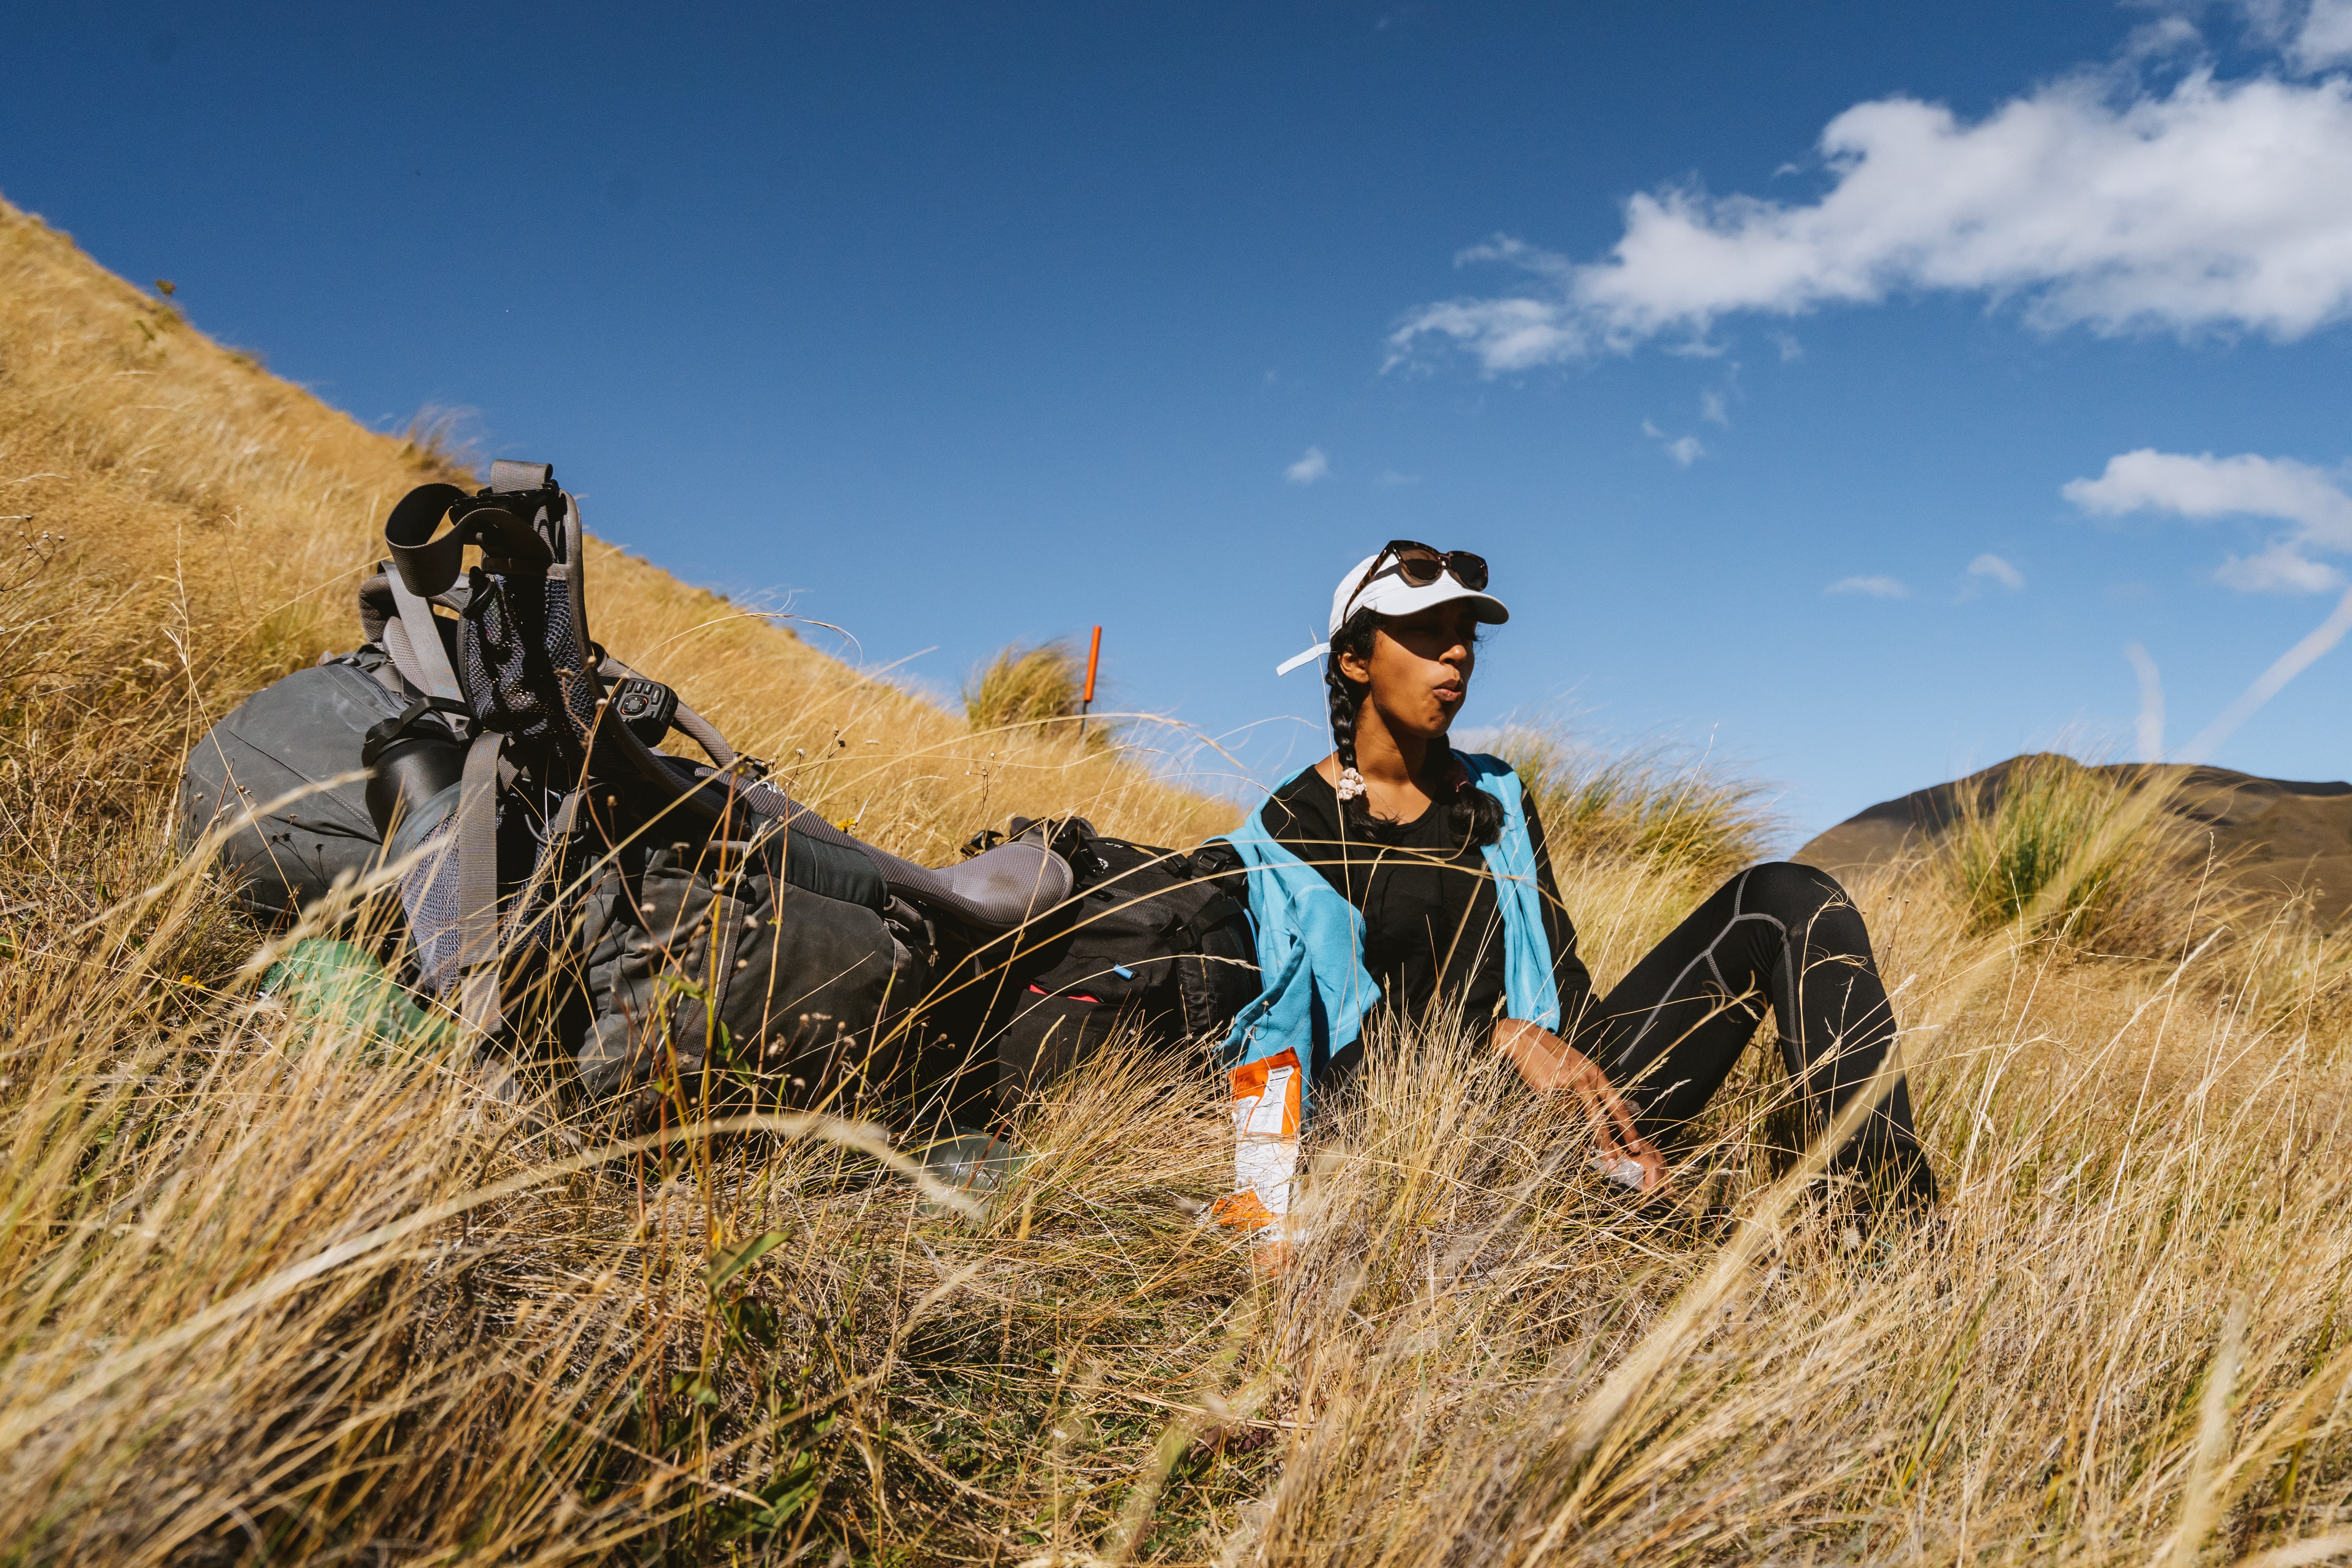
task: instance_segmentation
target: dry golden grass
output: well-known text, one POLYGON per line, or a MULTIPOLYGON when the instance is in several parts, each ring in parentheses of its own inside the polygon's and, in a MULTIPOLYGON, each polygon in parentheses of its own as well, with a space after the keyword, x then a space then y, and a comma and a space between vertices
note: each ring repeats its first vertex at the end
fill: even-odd
POLYGON ((1512 764, 1536 805, 1554 854, 1569 859, 1638 860, 1663 869, 1681 870, 1708 886, 1761 857, 1781 826, 1759 786, 1711 761, 1661 745, 1602 751, 1570 743, 1557 725, 1537 725, 1508 728, 1496 745, 1497 752, 1512 764))
MULTIPOLYGON (((250 686, 350 637, 343 605, 383 506, 438 459, 372 435, 207 344, 27 219, 0 213, 0 473, 30 546, 0 579, 0 1553, 12 1563, 639 1561, 1381 1563, 2298 1563, 2352 1557, 2346 1021, 2329 989, 2343 954, 2285 917, 2231 939, 2264 960, 2217 966, 2202 915, 2170 958, 2102 959, 2049 937, 2030 906, 1988 925, 1948 877, 1928 872, 1862 885, 1948 1200, 1944 1226, 1847 1247, 1773 1159, 1779 1085, 1758 1054, 1664 1217, 1633 1215, 1585 1169, 1578 1130, 1445 1030, 1391 1040, 1315 1144, 1314 1235, 1289 1272, 1265 1278, 1194 1213, 1230 1179, 1218 1087, 1180 1068, 1127 1056, 1068 1080, 1017 1130, 1037 1158, 979 1213, 940 1203, 857 1128, 796 1121, 652 1147, 578 1145, 461 1047, 390 1047, 257 998, 254 933, 168 846, 169 786, 188 735, 250 686)), ((795 764, 795 786, 893 847, 929 858, 1009 810, 1084 809, 1110 829, 1184 844, 1228 821, 1224 809, 1034 732, 985 734, 607 551, 593 579, 599 637, 686 689, 746 746, 795 764)), ((1747 847, 1741 791, 1690 785, 1677 812, 1725 826, 1658 837, 1654 794, 1625 793, 1563 845, 1561 880, 1604 984, 1747 847)))
POLYGON ((1542 822, 1556 873, 1588 963, 1612 974, 1622 972, 1729 874, 1765 857, 1780 826, 1761 785, 1704 758, 1662 743, 1611 750, 1572 741, 1559 726, 1537 723, 1508 728, 1494 748, 1518 773, 1542 822))

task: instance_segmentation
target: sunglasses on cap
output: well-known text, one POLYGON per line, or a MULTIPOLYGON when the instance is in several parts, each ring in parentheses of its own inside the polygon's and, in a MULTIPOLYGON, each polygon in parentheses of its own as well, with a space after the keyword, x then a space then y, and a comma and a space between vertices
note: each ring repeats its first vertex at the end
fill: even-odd
MULTIPOLYGON (((1466 551, 1442 552, 1415 541, 1392 540, 1372 557, 1361 579, 1355 584, 1333 615, 1332 629, 1334 636, 1375 583, 1385 577, 1397 576, 1411 589, 1425 589, 1438 583, 1443 576, 1451 575, 1467 593, 1484 594, 1489 580, 1488 563, 1484 557, 1466 551)), ((1285 675, 1329 650, 1328 642, 1319 642, 1276 667, 1276 676, 1285 675)), ((1492 618, 1500 621, 1507 616, 1497 603, 1492 618)))
POLYGON ((1417 542, 1399 540, 1387 543, 1350 599, 1351 605, 1376 580, 1394 574, 1414 588, 1434 584, 1442 575, 1452 575, 1463 587, 1473 592, 1484 592, 1489 581, 1489 565, 1483 556, 1465 551, 1442 552, 1417 542))

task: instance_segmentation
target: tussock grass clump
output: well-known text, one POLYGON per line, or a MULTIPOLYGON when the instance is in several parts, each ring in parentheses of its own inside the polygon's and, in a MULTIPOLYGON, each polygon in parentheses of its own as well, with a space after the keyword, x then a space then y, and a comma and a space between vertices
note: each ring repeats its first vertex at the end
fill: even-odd
POLYGON ((2275 993, 2301 968, 2327 991, 2336 984, 2299 954, 2294 933, 2308 924, 2304 902, 2280 902, 2235 885, 2189 818, 2165 808, 2174 781, 2158 769, 2094 769, 2063 754, 2038 752, 2017 761, 1958 799, 1957 814, 1922 872, 1946 885, 1962 925, 1974 937, 2010 930, 2023 941, 2047 941, 2084 954, 2172 962, 2202 940, 2225 964, 2263 968, 2275 993))
POLYGON ((1579 746, 1556 729, 1527 725, 1508 730, 1496 750, 1513 765, 1536 803, 1554 855, 1571 858, 1644 861, 1702 879, 1717 879, 1762 858, 1781 826, 1759 785, 1706 760, 1656 744, 1611 752, 1579 746))
MULTIPOLYGON (((1085 662, 1069 644, 1058 640, 1031 647, 1007 646, 967 680, 961 697, 970 728, 977 733, 1017 732, 1064 739, 1077 734, 1076 729, 1063 722, 1082 717, 1085 662)), ((1098 718, 1084 725, 1084 747, 1090 754, 1112 750, 1119 726, 1098 718)))
POLYGON ((1083 664, 1067 642, 1055 641, 1032 647, 1008 646, 968 679, 961 696, 965 713, 973 731, 987 731, 1039 724, 1078 716, 1083 683, 1083 664))
POLYGON ((2150 958, 2176 952, 2198 921, 2247 912, 2252 901, 2211 881, 2215 868, 2199 864, 2201 844, 2181 819, 2165 809, 2166 783, 2159 774, 2103 773, 2063 754, 2041 753, 2018 759, 1994 784, 1965 794, 1939 848, 1938 868, 1955 889, 1968 929, 1979 936, 2010 927, 2092 951, 2150 958), (2183 897, 2194 886, 2200 898, 2183 897))
POLYGON ((469 432, 470 412, 459 409, 427 406, 412 418, 402 437, 403 455, 421 469, 434 475, 477 472, 487 465, 482 452, 469 432))
POLYGON ((1603 981, 1618 976, 1729 875, 1767 857, 1781 828, 1764 786, 1671 745, 1657 742, 1613 751, 1578 742, 1559 727, 1534 723, 1507 730, 1495 750, 1517 769, 1538 810, 1583 957, 1603 981))

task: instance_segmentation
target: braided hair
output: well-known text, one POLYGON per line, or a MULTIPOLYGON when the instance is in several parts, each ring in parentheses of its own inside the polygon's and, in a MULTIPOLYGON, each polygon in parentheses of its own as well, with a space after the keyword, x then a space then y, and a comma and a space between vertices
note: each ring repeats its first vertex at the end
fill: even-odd
MULTIPOLYGON (((1330 728, 1343 778, 1357 768, 1355 728, 1361 703, 1369 692, 1369 685, 1349 681, 1339 667, 1342 653, 1370 661, 1383 616, 1368 608, 1356 610, 1331 637, 1325 669, 1330 728)), ((1465 770, 1454 763, 1450 751, 1446 753, 1444 776, 1430 793, 1448 809, 1450 827, 1467 845, 1484 847, 1499 840, 1503 818, 1501 801, 1474 785, 1465 770)), ((1342 797, 1339 809, 1343 826, 1350 830, 1366 829, 1372 824, 1367 796, 1342 797)))

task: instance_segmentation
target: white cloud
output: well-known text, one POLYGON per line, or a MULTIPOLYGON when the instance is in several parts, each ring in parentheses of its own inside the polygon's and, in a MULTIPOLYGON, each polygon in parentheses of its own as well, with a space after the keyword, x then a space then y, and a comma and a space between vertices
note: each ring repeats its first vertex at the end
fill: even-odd
POLYGON ((2220 744, 2297 675, 2336 645, 2352 626, 2352 592, 2347 592, 2326 619, 2278 658, 2219 716, 2178 752, 2176 760, 2196 763, 2209 760, 2220 744))
MULTIPOLYGON (((2123 59, 2134 62, 2160 61, 2168 58, 2195 55, 2202 50, 2204 39, 2197 26, 2183 15, 2162 16, 2153 23, 2133 29, 2120 51, 2123 59)), ((2252 5, 2267 5, 2272 0, 2248 0, 2252 5)), ((2278 39, 2266 40, 2274 47, 2278 39)))
POLYGON ((2352 0, 2314 0, 2288 47, 2289 58, 2299 69, 2314 72, 2352 62, 2352 0))
POLYGON ((1696 437, 1688 435, 1672 438, 1651 420, 1643 419, 1641 428, 1644 436, 1662 443, 1665 454, 1680 467, 1687 468, 1705 454, 1705 447, 1696 437))
POLYGON ((1727 416, 1727 398, 1721 391, 1703 390, 1701 395, 1701 419, 1727 428, 1730 422, 1727 416))
POLYGON ((2343 581, 2342 574, 2334 568, 2310 559, 2293 544, 2281 542, 2248 558, 2231 557, 2216 570, 2216 578, 2227 586, 2245 592, 2270 592, 2308 594, 2330 591, 2343 581))
POLYGON ((2136 642, 2126 646, 2125 652, 2135 671, 2139 686, 2140 704, 2136 724, 2137 760, 2148 763, 2163 761, 2164 699, 2159 670, 2143 646, 2136 642))
MULTIPOLYGON (((1860 103, 1832 120, 1820 139, 1830 188, 1810 205, 1667 186, 1627 202, 1622 236, 1603 259, 1581 264, 1505 236, 1460 254, 1456 262, 1499 262, 1526 274, 1525 286, 1497 297, 1456 299, 1412 310, 1389 338, 1391 364, 1434 344, 1467 351, 1488 374, 1517 371, 1666 336, 1702 341, 1717 319, 1743 311, 1790 318, 1832 303, 1874 303, 1905 290, 1972 292, 2016 305, 2040 329, 2253 331, 2285 341, 2352 314, 2352 82, 2340 75, 2304 82, 2269 75, 2223 81, 2199 68, 2164 90, 2116 96, 2112 77, 2086 71, 2006 102, 1973 123, 1939 106, 1900 97, 1860 103)), ((2352 58, 2352 0, 2315 4, 2294 47, 2333 60, 2340 25, 2352 58)))
POLYGON ((2000 556, 1988 552, 1980 554, 1970 562, 1967 569, 1969 575, 1991 579, 2006 590, 2016 591, 2025 586, 2025 578, 2019 569, 2000 556))
POLYGON ((1329 476, 1330 469, 1327 456, 1319 447, 1309 447, 1301 458, 1287 467, 1285 471, 1286 479, 1293 484, 1308 485, 1329 476))
POLYGON ((2203 521, 2231 517, 2266 518, 2292 527, 2252 557, 2231 556, 2216 574, 2228 585, 2248 591, 2320 592, 2340 584, 2342 574, 2313 556, 2352 550, 2352 499, 2329 472, 2294 460, 2248 454, 2226 458, 2168 453, 2145 448, 2112 458, 2098 479, 2074 479, 2061 489, 2063 497, 2086 512, 2115 517, 2147 510, 2203 521))
POLYGON ((1911 590, 1897 578, 1885 575, 1858 575, 1844 578, 1832 584, 1823 590, 1824 595, 1853 595, 1891 599, 1909 597, 1911 590))

